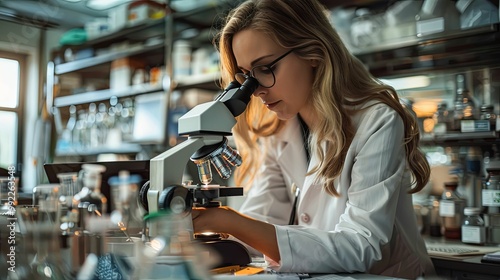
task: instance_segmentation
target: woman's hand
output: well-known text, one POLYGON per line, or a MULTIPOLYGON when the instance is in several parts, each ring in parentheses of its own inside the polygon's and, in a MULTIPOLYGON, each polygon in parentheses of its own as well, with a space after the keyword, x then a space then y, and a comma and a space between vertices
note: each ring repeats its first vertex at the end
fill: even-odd
POLYGON ((276 233, 274 225, 259 221, 237 212, 231 208, 223 206, 222 207, 206 208, 192 208, 193 228, 195 233, 200 233, 209 232, 227 234, 231 235, 242 241, 266 255, 277 262, 281 261, 277 242, 276 233))
POLYGON ((231 229, 231 225, 235 225, 237 221, 238 216, 234 210, 225 206, 220 207, 202 208, 192 208, 192 215, 194 232, 197 233, 211 232, 218 233, 230 233, 231 229))

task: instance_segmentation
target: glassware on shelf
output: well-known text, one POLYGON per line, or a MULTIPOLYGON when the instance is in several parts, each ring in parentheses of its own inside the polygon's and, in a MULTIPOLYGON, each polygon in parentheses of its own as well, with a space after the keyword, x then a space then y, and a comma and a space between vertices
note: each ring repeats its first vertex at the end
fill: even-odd
POLYGON ((491 104, 483 104, 480 109, 481 113, 480 118, 482 120, 488 120, 490 124, 490 131, 496 131, 496 128, 497 116, 494 112, 494 106, 491 104))
POLYGON ((431 197, 429 201, 429 235, 434 237, 438 237, 442 236, 441 230, 442 224, 440 213, 439 211, 440 207, 440 201, 439 196, 431 196, 431 197))
POLYGON ((70 117, 69 118, 66 125, 63 130, 57 143, 58 149, 67 150, 73 147, 74 145, 74 132, 76 125, 77 119, 76 110, 76 106, 72 105, 69 108, 70 117))
POLYGON ((88 134, 87 133, 87 128, 86 113, 83 109, 78 111, 78 116, 73 135, 73 148, 80 149, 85 148, 88 142, 87 139, 88 134))
POLYGON ((433 117, 434 121, 434 125, 433 132, 436 134, 442 134, 454 130, 452 129, 453 123, 453 117, 449 110, 446 102, 441 102, 443 103, 438 104, 437 109, 433 117))
POLYGON ((99 137, 100 132, 97 125, 96 118, 97 111, 97 107, 95 103, 90 103, 89 106, 87 114, 87 124, 86 122, 88 133, 88 146, 91 148, 95 148, 99 146, 99 141, 100 135, 99 137))
POLYGON ((445 238, 450 239, 461 239, 461 226, 463 222, 463 213, 465 206, 465 201, 457 192, 458 182, 445 182, 444 185, 445 189, 441 197, 440 204, 439 213, 442 219, 442 225, 444 230, 444 234, 445 238))
POLYGON ((465 76, 462 74, 458 74, 456 80, 457 90, 455 98, 454 107, 454 130, 461 131, 461 120, 472 120, 477 119, 477 110, 476 105, 473 99, 469 90, 467 89, 465 81, 465 76))
POLYGON ((98 107, 98 111, 96 114, 96 125, 100 132, 98 136, 98 141, 99 145, 105 145, 106 140, 108 132, 108 112, 106 104, 102 103, 100 103, 98 107))
POLYGON ((476 207, 465 207, 464 212, 465 218, 462 227, 462 232, 461 241, 464 243, 478 245, 483 245, 486 241, 486 230, 484 220, 480 217, 481 209, 476 207))
POLYGON ((123 107, 121 111, 120 120, 120 126, 123 140, 131 140, 132 138, 133 129, 134 121, 134 117, 135 113, 133 100, 129 98, 128 98, 123 101, 123 107))

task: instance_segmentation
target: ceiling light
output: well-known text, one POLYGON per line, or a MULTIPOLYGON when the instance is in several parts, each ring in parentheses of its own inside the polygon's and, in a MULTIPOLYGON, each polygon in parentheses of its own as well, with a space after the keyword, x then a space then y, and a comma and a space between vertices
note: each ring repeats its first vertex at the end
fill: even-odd
POLYGON ((408 77, 391 79, 381 79, 382 82, 393 87, 396 90, 406 89, 421 88, 426 87, 430 85, 430 81, 429 77, 425 76, 412 76, 408 77))
MULTIPOLYGON (((125 4, 123 0, 89 0, 86 5, 90 8, 92 9, 99 10, 104 10, 117 6, 121 4, 125 4)), ((130 1, 124 1, 127 2, 132 2, 130 1)))

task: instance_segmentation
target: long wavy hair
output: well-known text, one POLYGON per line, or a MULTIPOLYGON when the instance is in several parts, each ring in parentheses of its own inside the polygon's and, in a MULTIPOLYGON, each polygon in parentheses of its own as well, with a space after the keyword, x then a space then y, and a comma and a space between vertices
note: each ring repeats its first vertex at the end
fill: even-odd
MULTIPOLYGON (((322 183, 327 193, 335 196, 339 195, 334 186, 334 179, 340 175, 346 155, 355 133, 350 117, 357 109, 352 109, 372 100, 386 104, 395 110, 402 118, 404 125, 404 141, 407 162, 414 179, 409 193, 419 192, 429 180, 430 168, 425 156, 419 149, 419 130, 415 119, 406 108, 402 106, 394 89, 382 83, 371 75, 360 61, 350 53, 329 21, 326 10, 317 0, 250 0, 244 2, 229 13, 223 26, 215 41, 221 55, 222 85, 225 86, 234 79, 234 74, 239 71, 232 49, 232 40, 235 34, 245 29, 250 29, 265 33, 283 48, 293 49, 295 54, 306 60, 314 60, 318 62, 312 87, 312 103, 319 119, 311 129, 309 143, 312 152, 318 156, 319 164, 310 170, 308 174, 315 174, 322 183), (326 143, 326 149, 320 148, 322 143, 326 143)), ((251 182, 258 170, 262 152, 258 142, 260 137, 266 137, 276 133, 284 126, 284 121, 278 119, 275 113, 270 111, 256 98, 252 98, 245 112, 239 116, 233 131, 237 147, 243 159, 243 164, 236 171, 235 182, 240 185, 245 185, 251 182)))

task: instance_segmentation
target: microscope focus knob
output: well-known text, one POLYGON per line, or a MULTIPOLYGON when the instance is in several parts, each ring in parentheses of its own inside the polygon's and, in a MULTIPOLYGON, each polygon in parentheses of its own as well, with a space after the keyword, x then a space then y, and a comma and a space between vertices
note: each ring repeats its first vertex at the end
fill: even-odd
POLYGON ((186 188, 180 185, 174 185, 165 188, 161 193, 159 199, 159 205, 160 209, 167 210, 167 209, 171 210, 173 214, 183 214, 187 215, 191 213, 191 211, 193 204, 193 196, 191 192, 186 188))

